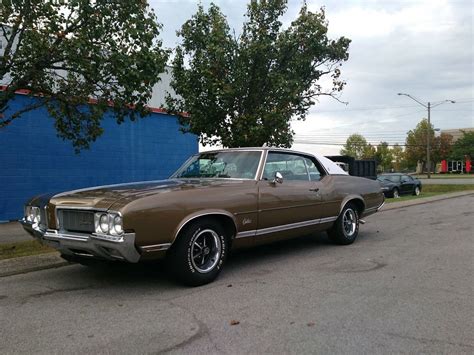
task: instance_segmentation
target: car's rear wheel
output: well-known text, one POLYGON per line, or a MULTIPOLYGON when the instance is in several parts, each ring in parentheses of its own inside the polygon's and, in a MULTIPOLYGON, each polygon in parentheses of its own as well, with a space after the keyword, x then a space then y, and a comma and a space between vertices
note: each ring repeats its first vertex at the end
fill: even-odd
POLYGON ((228 238, 224 229, 219 223, 211 219, 206 218, 192 222, 184 228, 173 245, 167 257, 170 270, 179 281, 187 285, 194 286, 198 286, 206 284, 213 281, 219 274, 227 257, 229 251, 228 238))
POLYGON ((395 198, 399 198, 400 196, 398 188, 394 188, 392 192, 392 197, 395 198))
POLYGON ((354 242, 358 235, 359 229, 359 220, 358 211, 356 207, 352 204, 347 204, 342 211, 335 223, 333 227, 327 232, 330 240, 338 244, 346 245, 350 244, 354 242))
POLYGON ((421 192, 421 191, 419 186, 415 186, 414 190, 413 195, 419 196, 421 192))

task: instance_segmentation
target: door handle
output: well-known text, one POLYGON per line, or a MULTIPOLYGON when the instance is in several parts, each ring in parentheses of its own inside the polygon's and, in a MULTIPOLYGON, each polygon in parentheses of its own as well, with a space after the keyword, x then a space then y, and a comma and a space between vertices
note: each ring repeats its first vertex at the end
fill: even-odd
POLYGON ((314 189, 309 189, 309 191, 316 192, 320 191, 319 190, 319 188, 312 188, 314 189))

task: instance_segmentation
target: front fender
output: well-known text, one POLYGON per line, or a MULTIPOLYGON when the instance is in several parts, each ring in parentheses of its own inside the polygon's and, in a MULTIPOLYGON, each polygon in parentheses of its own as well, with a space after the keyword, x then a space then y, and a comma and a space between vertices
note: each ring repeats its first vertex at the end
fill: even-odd
POLYGON ((207 209, 205 210, 197 211, 188 215, 182 219, 175 230, 172 242, 173 243, 185 225, 197 218, 206 216, 215 215, 225 216, 231 219, 234 225, 236 233, 238 232, 237 227, 237 222, 235 216, 231 213, 225 210, 219 209, 207 209))

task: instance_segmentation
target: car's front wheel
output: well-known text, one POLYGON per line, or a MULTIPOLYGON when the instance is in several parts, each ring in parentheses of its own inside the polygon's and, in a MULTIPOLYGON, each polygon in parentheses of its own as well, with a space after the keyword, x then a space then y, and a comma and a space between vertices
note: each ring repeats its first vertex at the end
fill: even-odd
POLYGON ((359 227, 359 218, 357 209, 354 205, 349 203, 345 206, 332 228, 327 232, 330 239, 337 244, 346 245, 350 244, 354 242, 358 235, 359 227))
POLYGON ((206 284, 213 281, 219 274, 227 257, 229 250, 228 240, 224 228, 214 220, 205 218, 195 221, 186 226, 173 245, 168 256, 168 264, 171 268, 171 272, 175 275, 178 280, 187 285, 194 286, 198 286, 206 284))

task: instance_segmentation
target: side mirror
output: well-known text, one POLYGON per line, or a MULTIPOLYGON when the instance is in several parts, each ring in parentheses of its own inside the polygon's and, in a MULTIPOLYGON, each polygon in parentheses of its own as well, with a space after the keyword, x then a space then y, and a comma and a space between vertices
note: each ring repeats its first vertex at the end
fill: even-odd
POLYGON ((280 183, 280 185, 283 181, 283 177, 281 173, 277 171, 278 172, 275 172, 274 178, 272 182, 273 184, 280 183))

